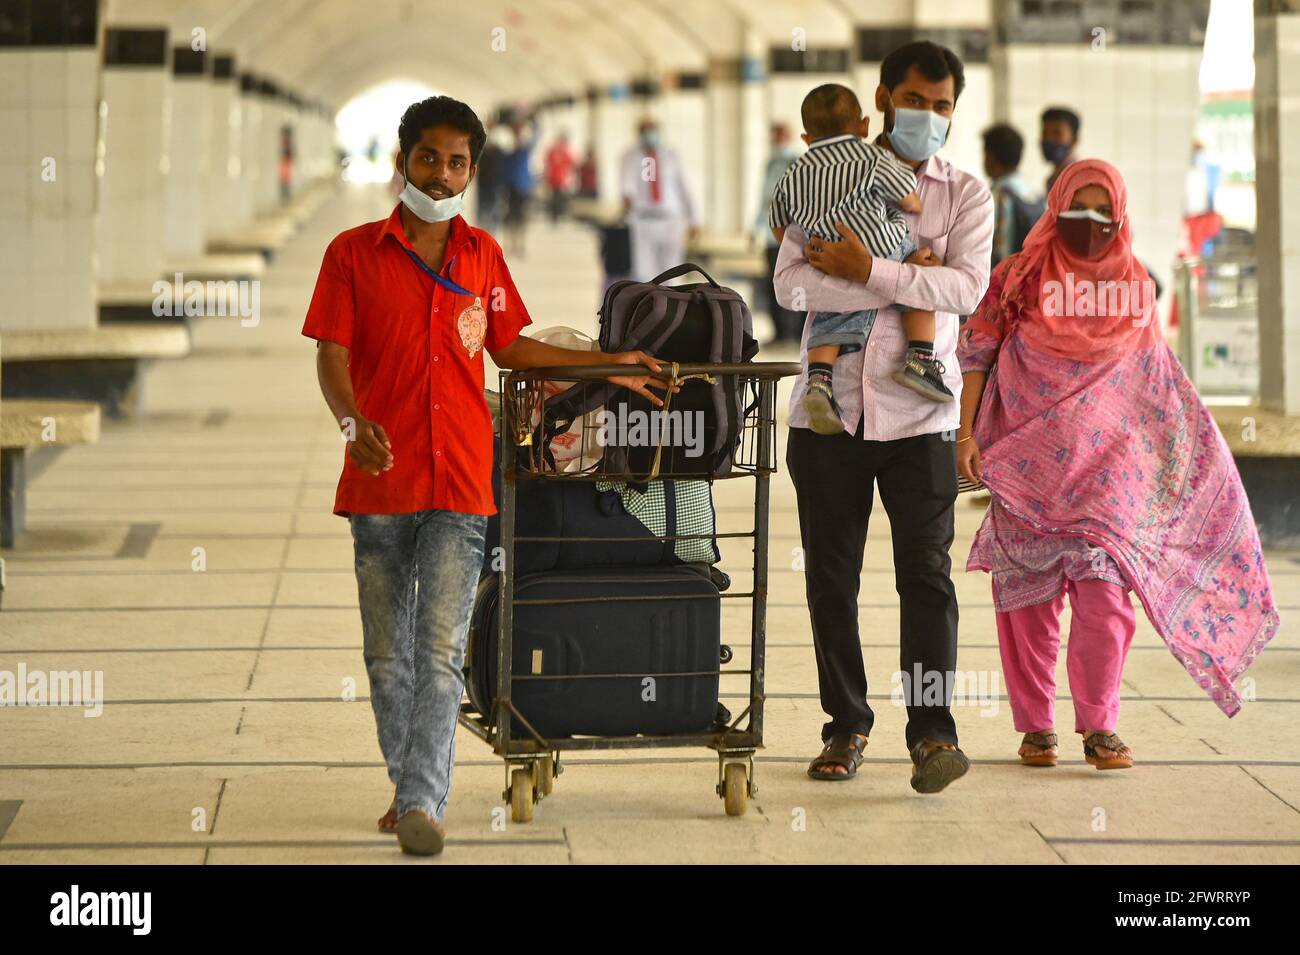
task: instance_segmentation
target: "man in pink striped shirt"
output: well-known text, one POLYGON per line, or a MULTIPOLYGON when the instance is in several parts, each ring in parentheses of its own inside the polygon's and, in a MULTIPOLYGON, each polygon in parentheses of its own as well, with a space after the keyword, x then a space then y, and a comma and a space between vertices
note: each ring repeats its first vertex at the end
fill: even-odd
MULTIPOLYGON (((805 579, 818 665, 822 707, 832 719, 822 727, 823 751, 808 767, 812 778, 842 780, 856 775, 873 723, 857 624, 857 599, 874 483, 889 517, 900 606, 901 685, 908 711, 906 738, 913 762, 912 788, 935 793, 966 772, 970 764, 960 749, 950 706, 956 661, 958 611, 948 551, 954 537, 953 507, 957 491, 954 441, 959 423, 958 402, 931 402, 892 379, 908 346, 896 304, 936 312, 934 349, 947 387, 960 398, 961 376, 956 357, 959 316, 973 312, 987 289, 994 220, 993 199, 983 182, 934 155, 945 140, 965 80, 961 61, 947 49, 924 40, 903 45, 884 59, 875 104, 885 115, 885 133, 876 140, 916 172, 923 212, 906 215, 913 239, 945 263, 940 267, 924 267, 873 257, 851 230, 840 225, 841 242, 811 241, 796 224, 787 229, 776 264, 774 287, 780 305, 802 311, 880 310, 865 348, 839 356, 833 370, 834 397, 846 430, 833 436, 812 432, 801 404, 807 376, 797 382, 790 404, 787 464, 796 490, 806 567, 805 579)), ((807 321, 801 350, 807 367, 807 321)))

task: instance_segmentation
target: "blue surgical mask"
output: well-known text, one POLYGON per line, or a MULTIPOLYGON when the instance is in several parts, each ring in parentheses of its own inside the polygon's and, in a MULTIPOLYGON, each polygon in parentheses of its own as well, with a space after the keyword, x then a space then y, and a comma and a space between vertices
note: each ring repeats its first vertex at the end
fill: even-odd
POLYGON ((934 155, 945 143, 950 129, 950 119, 939 115, 931 110, 920 110, 900 107, 895 109, 893 129, 888 133, 889 139, 896 152, 903 158, 912 161, 924 161, 934 155))
POLYGON ((406 208, 423 221, 433 223, 449 220, 462 212, 464 204, 464 192, 445 198, 436 200, 411 184, 404 174, 405 186, 398 198, 406 208))

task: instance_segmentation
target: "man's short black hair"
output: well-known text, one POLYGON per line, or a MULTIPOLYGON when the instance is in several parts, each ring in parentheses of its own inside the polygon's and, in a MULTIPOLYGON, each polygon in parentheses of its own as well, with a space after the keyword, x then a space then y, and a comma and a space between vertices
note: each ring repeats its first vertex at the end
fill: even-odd
POLYGON ((963 62, 949 49, 927 40, 906 43, 887 55, 881 65, 881 83, 891 92, 904 81, 909 70, 914 66, 931 82, 939 82, 951 76, 954 82, 954 106, 964 89, 965 82, 963 62))
POLYGON ((1023 155, 1024 139, 1011 125, 999 124, 988 128, 982 133, 984 150, 1001 165, 1010 170, 1015 170, 1020 164, 1023 155))
POLYGON ((830 83, 817 86, 805 96, 801 106, 801 116, 805 133, 814 139, 850 131, 852 124, 860 122, 863 116, 860 103, 854 91, 840 84, 830 83))
POLYGON ((399 146, 403 156, 407 156, 412 148, 419 142, 425 130, 437 126, 448 126, 467 134, 469 138, 471 162, 476 164, 486 142, 486 132, 475 112, 466 104, 447 96, 439 95, 417 102, 407 108, 399 124, 399 146))
POLYGON ((1070 126, 1073 135, 1077 140, 1081 124, 1080 116, 1073 110, 1063 107, 1048 107, 1041 115, 1041 123, 1045 124, 1049 122, 1064 122, 1070 126))

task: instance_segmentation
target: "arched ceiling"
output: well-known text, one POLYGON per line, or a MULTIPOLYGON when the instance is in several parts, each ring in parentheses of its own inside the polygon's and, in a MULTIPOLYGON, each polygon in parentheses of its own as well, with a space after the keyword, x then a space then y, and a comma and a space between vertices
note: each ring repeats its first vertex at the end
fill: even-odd
POLYGON ((437 0, 107 0, 106 22, 113 26, 168 26, 175 44, 186 43, 196 27, 205 29, 209 51, 234 53, 239 71, 263 75, 287 88, 338 107, 360 91, 386 79, 411 78, 477 102, 499 102, 582 92, 585 88, 658 75, 666 71, 705 71, 711 59, 731 59, 775 43, 788 43, 792 28, 803 28, 811 45, 849 42, 856 0, 670 0, 480 0, 451 10, 437 0), (493 50, 493 38, 504 28, 505 51, 493 50))

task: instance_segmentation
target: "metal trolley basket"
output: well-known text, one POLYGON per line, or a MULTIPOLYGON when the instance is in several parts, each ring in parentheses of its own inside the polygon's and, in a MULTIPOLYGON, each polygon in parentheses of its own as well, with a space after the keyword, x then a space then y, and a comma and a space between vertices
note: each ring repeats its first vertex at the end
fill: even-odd
MULTIPOLYGON (((507 799, 515 822, 531 821, 535 803, 552 792, 561 752, 641 748, 705 746, 718 752, 717 794, 723 799, 727 815, 743 815, 749 797, 756 794, 753 755, 762 746, 767 582, 769 478, 776 468, 775 435, 775 402, 778 379, 802 373, 798 363, 674 364, 664 363, 666 383, 680 383, 712 376, 732 376, 741 393, 751 397, 742 405, 740 441, 732 456, 729 473, 708 480, 754 478, 753 530, 644 537, 662 542, 693 539, 753 538, 753 586, 749 592, 722 591, 721 598, 751 600, 750 668, 721 670, 732 656, 724 645, 717 671, 661 674, 516 675, 512 673, 513 612, 515 604, 515 547, 516 543, 582 541, 592 538, 523 536, 515 535, 517 480, 590 481, 644 480, 646 476, 608 470, 596 439, 598 429, 584 418, 573 429, 581 438, 579 461, 594 460, 587 468, 557 465, 540 441, 534 440, 537 413, 556 384, 602 387, 609 376, 648 373, 648 369, 626 365, 545 368, 501 373, 501 559, 495 702, 488 713, 479 713, 471 703, 462 704, 458 722, 490 745, 505 762, 507 799), (737 716, 704 732, 666 735, 543 737, 511 702, 514 681, 660 676, 666 677, 749 676, 748 701, 737 716)), ((702 477, 657 469, 657 478, 702 477)), ((533 603, 564 603, 568 600, 529 600, 533 603)), ((604 541, 634 540, 608 536, 604 541)))

